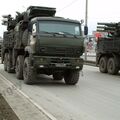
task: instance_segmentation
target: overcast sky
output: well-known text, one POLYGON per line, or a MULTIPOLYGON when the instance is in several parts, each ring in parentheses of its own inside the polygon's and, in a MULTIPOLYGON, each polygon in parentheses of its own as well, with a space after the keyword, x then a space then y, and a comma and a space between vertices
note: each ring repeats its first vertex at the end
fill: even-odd
MULTIPOLYGON (((21 11, 19 12, 25 11, 28 6, 33 5, 40 6, 55 7, 57 10, 56 16, 59 16, 72 19, 79 20, 80 22, 80 20, 85 18, 85 1, 87 0, 1 0, 0 9, 0 23, 2 19, 2 15, 12 14, 14 17, 16 11, 21 11)), ((97 22, 119 22, 120 20, 120 0, 88 0, 88 20, 89 32, 91 35, 91 31, 95 30, 97 22)), ((0 24, 0 36, 3 36, 3 31, 7 30, 5 29, 7 28, 0 24)))

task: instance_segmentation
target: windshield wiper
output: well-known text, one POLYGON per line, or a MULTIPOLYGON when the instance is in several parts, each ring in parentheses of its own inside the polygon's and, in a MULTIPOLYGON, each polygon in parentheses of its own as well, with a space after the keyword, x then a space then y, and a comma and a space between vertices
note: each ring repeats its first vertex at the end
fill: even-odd
POLYGON ((75 35, 68 32, 61 31, 60 33, 70 35, 75 35))
POLYGON ((67 35, 62 32, 50 32, 44 31, 40 31, 41 33, 46 34, 52 34, 54 36, 59 35, 63 35, 61 36, 67 37, 65 36, 67 35))
POLYGON ((75 37, 79 36, 80 35, 70 34, 72 33, 62 31, 61 33, 63 33, 65 35, 71 35, 75 37))
POLYGON ((41 33, 50 34, 56 35, 56 34, 60 35, 64 35, 64 33, 58 32, 50 32, 44 31, 40 31, 41 33))
POLYGON ((49 34, 54 34, 51 32, 43 31, 39 31, 42 33, 49 34))
POLYGON ((70 34, 72 33, 62 31, 60 32, 49 32, 45 31, 41 31, 39 32, 47 34, 60 35, 64 35, 62 36, 70 35, 76 37, 79 35, 70 34))

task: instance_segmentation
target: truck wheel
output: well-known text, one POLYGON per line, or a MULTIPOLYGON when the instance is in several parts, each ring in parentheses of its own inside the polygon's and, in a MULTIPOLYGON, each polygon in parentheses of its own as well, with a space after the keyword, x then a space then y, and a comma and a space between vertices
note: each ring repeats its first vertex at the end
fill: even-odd
POLYGON ((66 84, 70 85, 74 85, 78 82, 79 78, 79 72, 80 71, 73 70, 65 72, 64 79, 66 84))
POLYGON ((5 53, 4 60, 4 70, 7 71, 7 61, 8 53, 5 53))
POLYGON ((63 75, 60 73, 54 73, 53 76, 53 80, 62 80, 63 79, 63 75))
POLYGON ((24 57, 21 55, 20 54, 17 58, 16 63, 16 70, 15 68, 16 73, 16 77, 19 79, 23 79, 23 71, 24 57))
POLYGON ((119 70, 117 66, 116 67, 116 62, 114 58, 112 57, 110 58, 109 58, 107 66, 108 73, 113 75, 117 74, 119 70))
POLYGON ((11 69, 12 64, 11 63, 11 59, 12 55, 11 57, 10 53, 8 53, 7 58, 7 71, 8 73, 12 73, 13 71, 11 69))
POLYGON ((26 57, 24 61, 23 69, 23 73, 24 83, 27 84, 33 84, 33 82, 36 78, 36 73, 31 67, 29 57, 26 57))
POLYGON ((99 68, 100 72, 105 73, 107 73, 107 64, 108 58, 106 57, 101 57, 99 63, 99 68))

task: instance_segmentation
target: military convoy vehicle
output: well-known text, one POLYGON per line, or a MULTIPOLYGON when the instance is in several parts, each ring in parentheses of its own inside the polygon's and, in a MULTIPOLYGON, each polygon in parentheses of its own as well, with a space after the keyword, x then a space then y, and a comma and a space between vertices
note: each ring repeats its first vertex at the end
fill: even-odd
POLYGON ((12 72, 16 72, 16 77, 19 79, 24 79, 25 84, 33 84, 36 79, 38 74, 43 74, 52 75, 54 80, 61 80, 64 78, 66 84, 73 85, 74 85, 78 82, 79 78, 79 73, 81 69, 82 71, 83 65, 83 60, 81 57, 84 51, 84 39, 82 35, 81 27, 81 23, 79 21, 67 19, 60 17, 55 17, 56 10, 57 9, 53 8, 34 6, 29 6, 26 11, 22 13, 16 12, 17 14, 15 18, 14 18, 10 15, 4 16, 3 25, 7 25, 7 31, 5 31, 3 36, 2 55, 2 63, 4 63, 4 70, 8 72, 8 73, 12 72))
POLYGON ((103 33, 104 33, 104 36, 100 36, 102 37, 98 38, 97 45, 96 53, 97 51, 96 58, 96 63, 98 67, 99 65, 99 68, 100 72, 105 73, 113 74, 117 74, 120 69, 120 23, 98 23, 97 30, 98 32, 103 33))

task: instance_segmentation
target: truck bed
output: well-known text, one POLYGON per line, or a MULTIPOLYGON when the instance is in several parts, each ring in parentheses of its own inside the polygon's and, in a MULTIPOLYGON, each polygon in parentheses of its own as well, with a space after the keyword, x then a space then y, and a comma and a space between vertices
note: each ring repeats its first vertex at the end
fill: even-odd
POLYGON ((114 38, 116 39, 110 38, 101 38, 98 40, 97 47, 97 53, 104 53, 109 52, 120 53, 120 38, 114 38))

